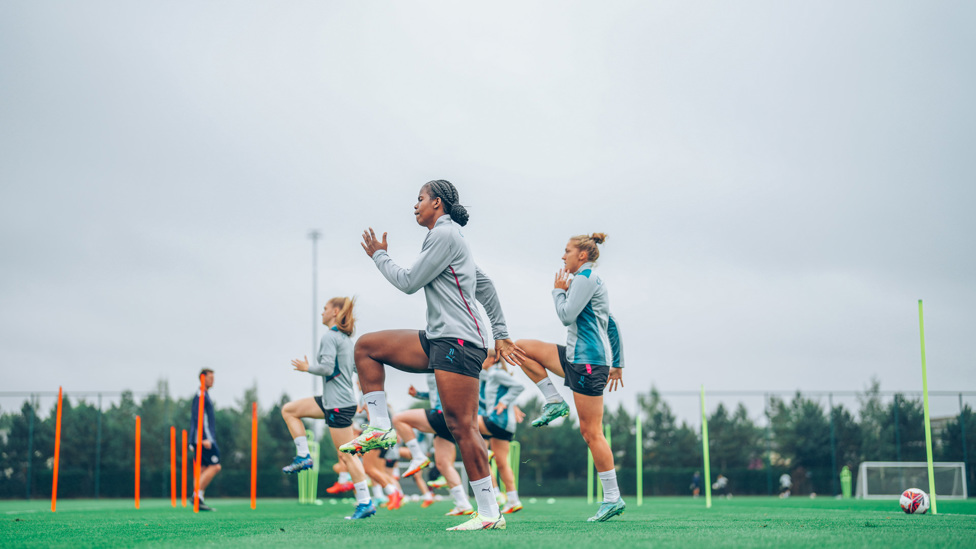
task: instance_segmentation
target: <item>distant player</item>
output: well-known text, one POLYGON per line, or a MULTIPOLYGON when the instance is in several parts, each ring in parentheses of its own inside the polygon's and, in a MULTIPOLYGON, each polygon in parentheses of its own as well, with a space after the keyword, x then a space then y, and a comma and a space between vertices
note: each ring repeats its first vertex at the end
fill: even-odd
POLYGON ((444 477, 455 504, 453 508, 446 514, 452 516, 470 515, 475 512, 469 501, 466 488, 461 483, 461 478, 454 466, 456 455, 455 440, 447 426, 437 389, 435 373, 427 374, 428 391, 424 393, 418 392, 411 386, 411 396, 429 399, 430 409, 412 409, 399 412, 393 416, 392 423, 404 444, 409 450, 412 458, 404 475, 406 477, 418 474, 431 463, 414 435, 414 430, 434 435, 433 443, 434 455, 438 469, 444 477))
POLYGON ((605 233, 570 237, 562 258, 565 266, 556 275, 552 294, 558 318, 568 329, 567 346, 532 340, 520 340, 517 344, 528 357, 522 364, 522 370, 535 382, 546 399, 542 416, 533 421, 533 426, 543 426, 558 418, 569 414, 569 408, 547 375, 547 370, 565 379, 565 383, 573 392, 582 435, 590 449, 604 491, 604 499, 595 515, 588 521, 605 521, 624 512, 625 507, 617 483, 612 452, 603 434, 603 391, 609 385, 610 392, 622 385, 623 358, 618 327, 610 311, 607 287, 595 270, 599 252, 598 245, 606 241, 605 233))
POLYGON ((791 477, 789 473, 784 472, 779 479, 780 491, 779 498, 787 498, 791 497, 792 481, 791 477))
POLYGON ((475 300, 482 302, 491 321, 496 350, 505 360, 518 364, 519 350, 509 338, 502 311, 491 281, 476 265, 470 249, 460 229, 468 220, 467 211, 460 203, 457 189, 449 182, 437 179, 422 186, 414 210, 417 223, 429 229, 418 260, 409 268, 400 267, 389 257, 385 232, 381 241, 371 229, 363 234, 363 248, 384 276, 397 288, 409 294, 424 288, 427 304, 427 326, 425 331, 407 330, 389 330, 363 335, 356 344, 356 363, 370 417, 370 425, 359 438, 341 447, 344 451, 359 452, 394 445, 396 436, 386 409, 384 364, 407 372, 424 373, 434 369, 446 423, 461 451, 462 458, 478 503, 478 513, 470 520, 450 530, 505 529, 505 521, 499 510, 492 486, 487 453, 476 422, 478 402, 478 378, 482 363, 487 356, 485 334, 477 315, 475 300))
POLYGON ((292 463, 281 469, 286 473, 293 473, 312 468, 313 464, 308 445, 303 418, 325 419, 340 461, 350 476, 354 487, 357 506, 352 514, 347 519, 367 518, 375 514, 376 509, 370 498, 363 465, 358 457, 338 451, 338 446, 353 439, 352 419, 358 407, 353 386, 355 366, 353 358, 353 344, 350 337, 355 327, 354 300, 347 297, 335 297, 328 301, 321 314, 322 323, 330 328, 322 336, 315 364, 311 366, 306 358, 291 360, 295 370, 322 376, 322 395, 311 398, 305 398, 287 403, 282 409, 281 413, 296 446, 296 455, 292 463))
MULTIPOLYGON (((204 493, 216 474, 221 470, 220 454, 216 439, 216 428, 214 407, 209 395, 209 390, 214 384, 214 370, 205 367, 199 374, 204 376, 204 384, 206 389, 204 401, 204 417, 203 422, 201 466, 198 495, 199 501, 199 511, 214 511, 204 502, 204 493)), ((189 437, 189 445, 190 451, 195 452, 194 444, 197 439, 197 427, 199 420, 199 392, 192 399, 191 427, 189 437)))
POLYGON ((689 488, 692 492, 693 497, 695 498, 699 497, 701 489, 701 484, 702 482, 699 470, 694 472, 691 483, 689 488))
POLYGON ((496 464, 499 480, 505 485, 506 505, 501 509, 502 514, 509 514, 522 510, 509 457, 510 443, 513 439, 517 424, 524 420, 524 415, 514 402, 525 388, 514 379, 503 361, 494 362, 492 355, 486 363, 483 370, 485 379, 483 400, 486 404, 486 413, 478 417, 482 434, 490 437, 489 442, 496 464))

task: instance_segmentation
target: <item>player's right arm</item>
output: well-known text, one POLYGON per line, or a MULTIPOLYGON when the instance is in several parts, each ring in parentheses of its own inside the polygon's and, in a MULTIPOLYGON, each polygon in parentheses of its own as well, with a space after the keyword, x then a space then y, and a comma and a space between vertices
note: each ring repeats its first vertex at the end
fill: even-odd
POLYGON ((434 230, 429 232, 424 242, 420 255, 410 268, 404 268, 397 265, 390 257, 386 249, 380 247, 374 251, 371 256, 377 267, 383 275, 393 286, 407 294, 413 294, 431 282, 448 267, 453 256, 451 242, 448 234, 443 230, 434 230))

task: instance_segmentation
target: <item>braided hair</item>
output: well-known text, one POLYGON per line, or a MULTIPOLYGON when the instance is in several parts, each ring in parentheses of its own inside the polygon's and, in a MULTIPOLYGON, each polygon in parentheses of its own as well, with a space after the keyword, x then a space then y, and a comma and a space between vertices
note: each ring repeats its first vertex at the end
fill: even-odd
POLYGON ((441 198, 445 212, 451 216, 452 220, 463 226, 467 224, 469 217, 465 207, 459 203, 459 194, 455 186, 447 180, 434 180, 427 183, 425 186, 428 190, 431 198, 441 198))

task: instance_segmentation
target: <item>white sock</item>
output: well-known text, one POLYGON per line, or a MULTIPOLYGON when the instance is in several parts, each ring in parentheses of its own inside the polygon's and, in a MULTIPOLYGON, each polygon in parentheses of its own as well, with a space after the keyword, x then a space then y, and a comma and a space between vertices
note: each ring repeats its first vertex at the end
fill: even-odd
POLYGON ((412 459, 422 460, 426 457, 423 452, 419 442, 416 438, 406 442, 406 445, 409 450, 411 454, 412 459))
POLYGON ((369 490, 367 486, 367 482, 365 480, 354 484, 355 490, 355 495, 357 504, 362 504, 369 503, 371 500, 369 493, 369 490))
POLYGON ((615 469, 603 472, 597 472, 603 489, 604 497, 604 502, 613 503, 620 499, 620 492, 618 487, 615 469))
POLYGON ((294 442, 296 447, 296 453, 298 457, 303 457, 310 454, 308 445, 307 436, 302 436, 294 438, 294 442))
POLYGON ((475 498, 478 505, 478 514, 486 518, 496 518, 500 516, 498 504, 495 498, 491 477, 490 476, 474 481, 469 482, 475 494, 475 498))
POLYGON ((393 493, 397 492, 397 489, 395 484, 391 483, 384 487, 383 490, 384 494, 389 495, 393 494, 393 493))
POLYGON ((373 497, 378 500, 381 500, 383 496, 383 491, 381 487, 377 484, 374 484, 372 488, 373 497))
POLYGON ((341 483, 345 483, 353 481, 351 475, 347 472, 340 472, 338 478, 337 482, 341 483))
POLYGON ((547 403, 557 403, 563 401, 563 399, 548 376, 536 384, 546 399, 547 403))
POLYGON ((454 487, 449 490, 454 499, 456 506, 460 508, 471 508, 464 486, 460 485, 454 487))
POLYGON ((201 501, 205 499, 204 498, 205 490, 202 489, 198 491, 199 497, 199 498, 201 501))
POLYGON ((507 502, 511 505, 520 502, 519 497, 517 491, 510 491, 506 492, 507 502))
POLYGON ((380 429, 387 430, 391 429, 391 423, 387 406, 385 391, 375 391, 363 395, 364 401, 366 403, 369 416, 369 425, 375 428, 380 429))
POLYGON ((423 499, 426 500, 432 500, 434 496, 433 493, 428 491, 423 495, 423 499))

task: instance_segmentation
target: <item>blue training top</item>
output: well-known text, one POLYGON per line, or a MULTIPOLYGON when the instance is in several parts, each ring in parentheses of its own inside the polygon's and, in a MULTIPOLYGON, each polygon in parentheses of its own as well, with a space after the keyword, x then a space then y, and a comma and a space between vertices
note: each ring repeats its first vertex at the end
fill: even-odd
POLYGON ((578 269, 572 279, 568 290, 553 289, 552 294, 557 314, 562 323, 568 327, 566 350, 566 358, 569 363, 623 367, 622 342, 618 324, 610 313, 608 292, 605 284, 595 272, 593 262, 587 262, 578 269))

